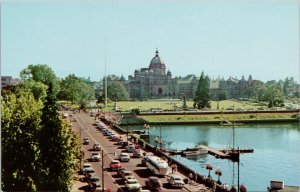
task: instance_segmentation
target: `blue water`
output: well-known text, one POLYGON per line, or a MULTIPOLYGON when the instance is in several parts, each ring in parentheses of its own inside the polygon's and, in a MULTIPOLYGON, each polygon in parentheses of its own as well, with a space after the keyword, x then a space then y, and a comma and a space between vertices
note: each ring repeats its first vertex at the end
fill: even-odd
MULTIPOLYGON (((253 148, 255 153, 242 154, 240 160, 240 184, 244 184, 249 191, 265 191, 271 180, 280 180, 285 182, 285 185, 300 186, 300 130, 298 122, 291 124, 275 124, 245 125, 235 128, 235 146, 242 148, 253 148)), ((212 147, 223 149, 233 145, 233 129, 230 127, 221 127, 217 125, 169 125, 167 126, 152 126, 150 129, 150 142, 155 146, 154 138, 161 135, 164 141, 163 147, 169 149, 175 149, 180 150, 189 147, 193 147, 198 144, 205 144, 212 147)), ((237 185, 237 163, 234 163, 229 160, 217 159, 213 156, 209 155, 205 155, 194 158, 186 158, 178 155, 173 157, 202 175, 208 175, 208 171, 204 168, 208 164, 213 165, 215 171, 218 167, 222 172, 221 181, 230 185, 237 185)), ((217 180, 217 177, 212 170, 211 174, 213 178, 217 180)), ((132 129, 143 129, 141 125, 140 127, 132 127, 132 129)))

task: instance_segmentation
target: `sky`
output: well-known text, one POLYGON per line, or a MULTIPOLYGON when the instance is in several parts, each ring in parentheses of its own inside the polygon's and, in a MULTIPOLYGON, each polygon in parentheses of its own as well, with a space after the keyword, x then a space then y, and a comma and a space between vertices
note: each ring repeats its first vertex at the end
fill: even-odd
POLYGON ((240 78, 244 75, 246 80, 251 73, 253 78, 265 81, 282 79, 293 76, 299 83, 299 2, 295 0, 225 0, 221 1, 209 0, 131 0, 123 1, 119 0, 61 1, 3 1, 1 7, 1 75, 19 77, 19 73, 30 64, 46 64, 51 67, 58 77, 63 78, 70 74, 75 74, 76 76, 90 78, 95 81, 102 79, 105 74, 105 62, 106 64, 106 74, 122 75, 127 79, 128 75, 133 75, 136 69, 148 67, 157 49, 168 70, 172 71, 172 76, 185 76, 189 74, 200 75, 202 71, 213 78, 223 77, 227 80, 230 76, 240 78))

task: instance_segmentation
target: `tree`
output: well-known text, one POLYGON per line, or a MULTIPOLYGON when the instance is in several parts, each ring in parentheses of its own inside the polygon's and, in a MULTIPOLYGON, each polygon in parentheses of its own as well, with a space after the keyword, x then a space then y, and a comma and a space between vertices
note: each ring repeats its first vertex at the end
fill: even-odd
POLYGON ((263 100, 268 102, 268 107, 270 108, 274 106, 283 106, 284 101, 283 92, 278 84, 269 84, 264 92, 263 96, 263 100))
POLYGON ((43 106, 42 101, 36 100, 31 92, 25 91, 19 86, 14 86, 2 91, 1 101, 2 113, 1 121, 2 131, 2 158, 2 169, 1 167, 2 184, 1 188, 5 191, 37 191, 36 181, 38 180, 38 174, 39 170, 36 166, 39 161, 40 155, 40 151, 38 145, 38 138, 40 131, 40 122, 41 110, 43 106))
POLYGON ((62 120, 58 112, 58 107, 56 103, 56 99, 54 93, 53 95, 52 87, 50 84, 48 91, 46 101, 42 110, 41 123, 42 127, 41 132, 39 139, 39 145, 41 152, 41 157, 40 161, 39 168, 43 170, 39 176, 38 190, 57 191, 70 191, 72 184, 72 180, 77 161, 75 160, 79 157, 80 151, 80 146, 79 141, 75 134, 70 127, 68 127, 67 123, 62 120))
POLYGON ((252 80, 249 85, 247 91, 248 97, 251 98, 256 99, 254 100, 259 101, 263 100, 263 94, 266 88, 266 87, 262 81, 256 80, 252 80))
POLYGON ((117 81, 112 81, 110 85, 108 86, 107 91, 108 89, 107 93, 108 97, 109 98, 114 101, 128 100, 129 99, 129 95, 125 87, 121 82, 117 81))
POLYGON ((36 100, 39 100, 44 101, 47 95, 47 90, 48 86, 40 82, 37 82, 33 80, 26 80, 22 85, 26 91, 32 92, 33 95, 36 100))
POLYGON ((94 99, 94 92, 91 85, 89 85, 82 79, 78 77, 77 77, 73 74, 71 74, 61 81, 61 90, 59 94, 59 98, 61 99, 65 99, 71 101, 72 103, 76 103, 75 102, 79 104, 83 107, 85 107, 90 100, 93 99, 94 99))
POLYGON ((218 96, 218 101, 226 100, 227 96, 226 98, 226 94, 225 91, 223 91, 219 93, 218 96))
POLYGON ((209 77, 204 75, 204 72, 202 72, 200 77, 198 87, 196 93, 196 97, 194 99, 194 107, 195 109, 197 106, 198 109, 207 108, 205 107, 209 108, 211 107, 210 103, 209 88, 209 77))
POLYGON ((58 93, 60 89, 59 84, 59 79, 58 79, 53 71, 48 65, 44 64, 35 64, 37 65, 30 64, 27 68, 22 70, 20 73, 20 75, 21 79, 26 80, 33 80, 37 82, 40 82, 48 86, 51 84, 53 85, 54 93, 55 94, 57 94, 58 93))

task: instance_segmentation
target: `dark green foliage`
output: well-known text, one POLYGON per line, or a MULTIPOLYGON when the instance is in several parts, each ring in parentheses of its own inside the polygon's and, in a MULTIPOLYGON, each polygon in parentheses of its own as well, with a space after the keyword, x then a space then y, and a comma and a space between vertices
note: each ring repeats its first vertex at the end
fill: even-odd
MULTIPOLYGON (((1 172, 2 182, 1 186, 2 190, 7 191, 70 191, 72 177, 76 162, 79 155, 79 142, 71 128, 64 122, 60 118, 54 95, 52 91, 48 93, 44 107, 41 100, 36 100, 31 92, 30 92, 22 85, 9 87, 2 91, 1 101, 2 113, 1 123, 2 127, 2 163, 1 172)), ((49 89, 52 90, 52 85, 49 89)))
POLYGON ((222 92, 218 94, 218 101, 226 100, 227 99, 226 94, 223 90, 222 92))
POLYGON ((86 81, 74 75, 75 74, 71 74, 61 81, 61 90, 59 94, 59 98, 63 100, 67 100, 78 104, 83 108, 85 108, 92 99, 94 99, 94 92, 92 86, 85 82, 86 81))
POLYGON ((53 71, 48 65, 44 64, 35 64, 37 65, 30 64, 28 67, 20 72, 20 77, 24 80, 32 80, 38 82, 40 82, 48 86, 52 83, 54 95, 58 93, 60 89, 59 84, 59 79, 58 79, 53 71))
POLYGON ((124 85, 120 82, 116 81, 112 81, 110 85, 107 88, 108 92, 107 90, 108 99, 109 98, 114 101, 118 101, 127 100, 129 99, 129 95, 124 85))
POLYGON ((41 150, 40 168, 44 171, 40 175, 40 185, 37 187, 41 190, 62 191, 69 191, 72 183, 72 179, 73 171, 75 168, 76 159, 79 155, 79 144, 75 134, 71 130, 66 123, 63 123, 59 114, 55 96, 52 91, 52 87, 50 85, 49 89, 42 113, 41 121, 42 127, 40 137, 39 146, 41 150))
POLYGON ((210 103, 209 86, 209 77, 204 75, 204 72, 202 72, 200 77, 198 87, 196 93, 196 97, 194 99, 194 105, 193 103, 194 108, 202 109, 203 108, 209 108, 211 107, 210 103))

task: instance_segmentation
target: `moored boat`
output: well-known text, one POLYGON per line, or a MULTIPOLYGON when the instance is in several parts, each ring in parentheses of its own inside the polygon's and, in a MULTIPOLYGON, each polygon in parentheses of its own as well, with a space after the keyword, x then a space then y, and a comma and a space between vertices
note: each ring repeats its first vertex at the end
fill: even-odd
POLYGON ((204 154, 207 154, 208 153, 208 149, 207 146, 199 145, 201 146, 198 146, 194 148, 187 148, 187 149, 182 151, 182 155, 187 156, 196 156, 204 154))

